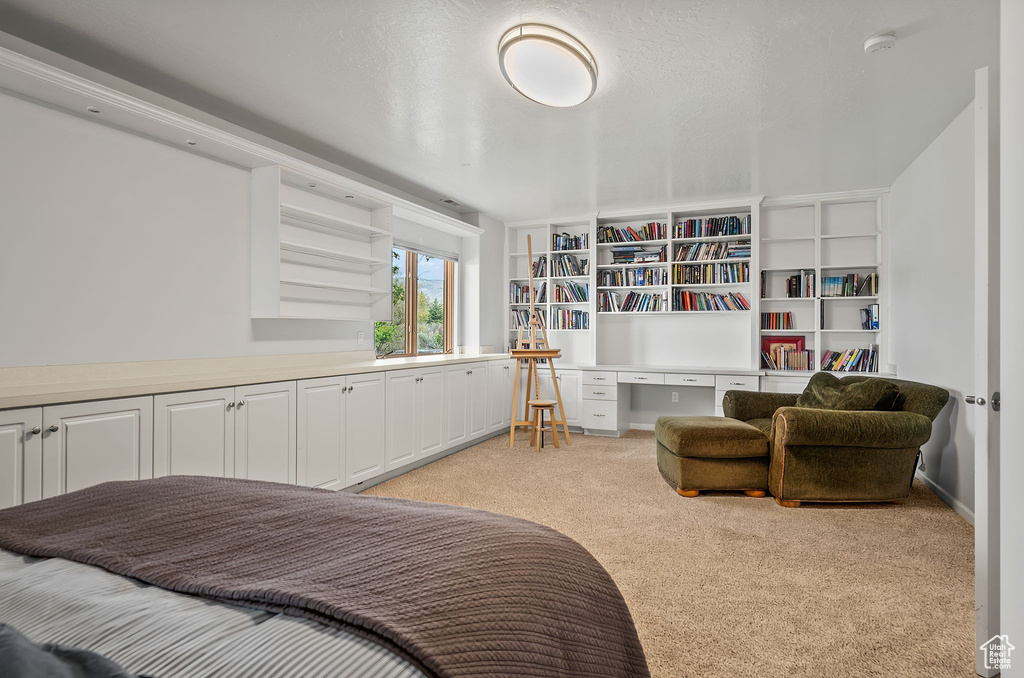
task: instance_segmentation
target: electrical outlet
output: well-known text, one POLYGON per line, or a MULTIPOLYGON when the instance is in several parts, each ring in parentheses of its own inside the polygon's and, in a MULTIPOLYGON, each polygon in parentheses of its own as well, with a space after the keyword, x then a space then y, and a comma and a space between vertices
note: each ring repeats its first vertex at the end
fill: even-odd
POLYGON ((679 402, 679 394, 676 390, 671 393, 671 400, 674 404, 679 402))
POLYGON ((358 331, 357 334, 357 344, 359 345, 363 345, 365 341, 365 332, 363 331, 358 331))

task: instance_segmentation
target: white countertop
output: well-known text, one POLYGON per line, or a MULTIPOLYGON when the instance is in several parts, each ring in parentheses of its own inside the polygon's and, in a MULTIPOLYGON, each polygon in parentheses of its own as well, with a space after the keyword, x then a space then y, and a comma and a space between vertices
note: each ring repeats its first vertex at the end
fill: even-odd
MULTIPOLYGON (((762 376, 765 371, 728 367, 698 367, 676 366, 634 365, 586 365, 584 366, 575 366, 571 369, 595 371, 674 373, 691 374, 712 374, 754 376, 762 376)), ((567 369, 567 366, 558 366, 562 369, 567 369)))
POLYGON ((42 405, 227 387, 250 384, 407 369, 422 367, 509 359, 508 353, 480 353, 377 359, 367 352, 357 352, 211 359, 32 367, 0 368, 0 409, 38 406, 42 405))

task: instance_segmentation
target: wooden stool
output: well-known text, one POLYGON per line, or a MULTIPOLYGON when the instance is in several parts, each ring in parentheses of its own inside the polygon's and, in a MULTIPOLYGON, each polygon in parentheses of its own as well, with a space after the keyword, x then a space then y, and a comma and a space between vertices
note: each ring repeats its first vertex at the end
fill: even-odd
POLYGON ((557 429, 554 416, 556 401, 550 400, 529 400, 528 404, 532 409, 531 445, 535 444, 538 451, 543 447, 543 434, 546 430, 552 432, 554 441, 555 448, 559 449, 559 443, 557 429), (544 427, 544 413, 549 412, 549 419, 551 426, 547 428, 544 427))

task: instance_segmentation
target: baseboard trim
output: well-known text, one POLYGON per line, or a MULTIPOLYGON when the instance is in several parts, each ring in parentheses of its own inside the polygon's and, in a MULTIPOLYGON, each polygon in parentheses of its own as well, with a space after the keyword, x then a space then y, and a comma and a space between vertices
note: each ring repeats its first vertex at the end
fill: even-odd
POLYGON ((921 472, 917 472, 916 477, 922 481, 937 497, 953 509, 972 525, 975 523, 974 511, 969 508, 932 480, 921 472))
POLYGON ((641 430, 646 431, 655 431, 655 424, 650 424, 632 423, 629 425, 629 429, 641 430))

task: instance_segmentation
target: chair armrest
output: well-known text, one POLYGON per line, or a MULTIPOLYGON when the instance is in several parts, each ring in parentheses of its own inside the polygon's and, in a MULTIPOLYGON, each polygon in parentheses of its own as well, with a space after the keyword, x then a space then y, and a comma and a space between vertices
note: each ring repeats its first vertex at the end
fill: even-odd
POLYGON ((904 411, 845 411, 790 407, 783 407, 775 413, 773 422, 776 444, 795 446, 805 445, 894 449, 918 448, 931 438, 931 420, 922 415, 904 411))
POLYGON ((773 393, 731 390, 726 392, 723 401, 723 409, 725 417, 746 421, 763 418, 771 418, 779 407, 794 406, 799 394, 773 393))

